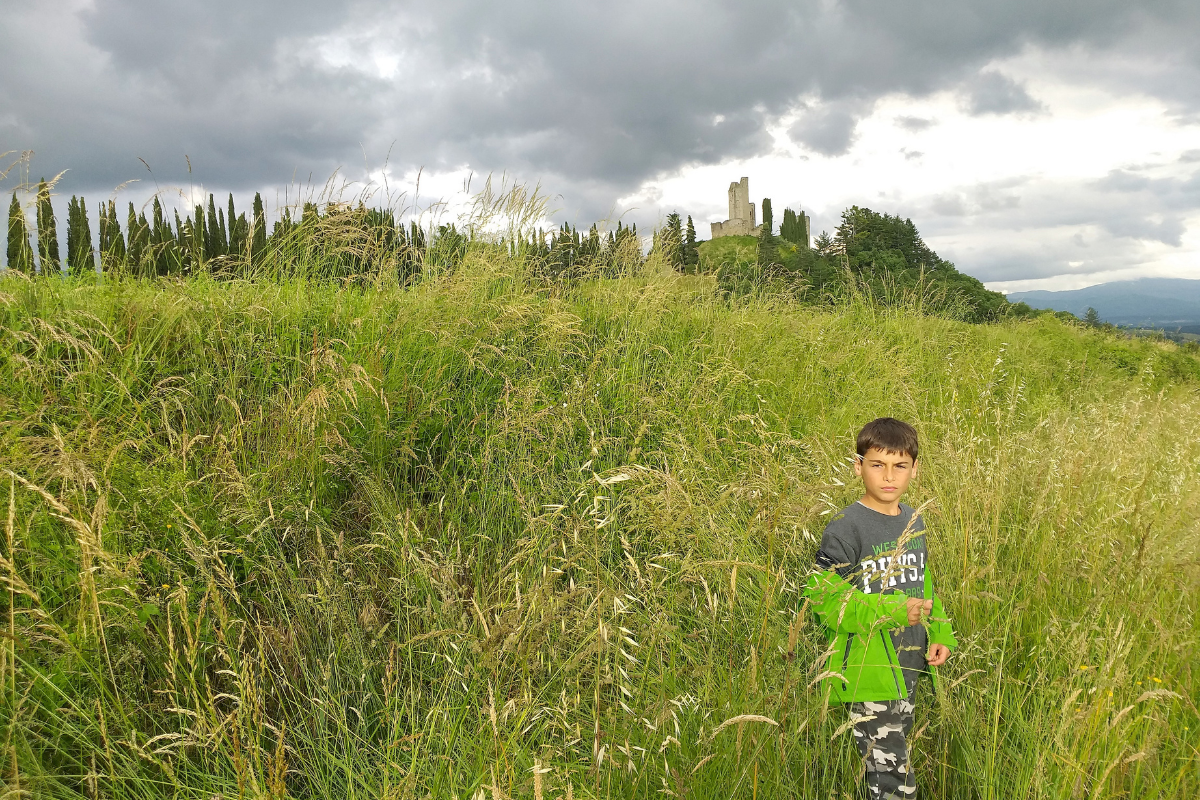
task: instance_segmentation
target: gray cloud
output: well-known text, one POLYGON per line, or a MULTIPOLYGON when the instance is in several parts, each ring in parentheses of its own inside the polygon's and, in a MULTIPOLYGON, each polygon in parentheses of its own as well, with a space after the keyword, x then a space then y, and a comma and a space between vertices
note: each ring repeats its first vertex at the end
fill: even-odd
POLYGON ((1024 87, 1010 78, 998 72, 989 70, 981 73, 968 84, 967 110, 973 115, 996 114, 1007 114, 1019 112, 1034 112, 1043 110, 1043 105, 1031 96, 1024 87))
POLYGON ((1148 244, 1159 243, 1180 248, 1185 230, 1183 219, 1200 211, 1200 171, 1168 177, 1154 177, 1117 169, 1100 180, 1035 181, 1031 178, 1015 178, 969 187, 927 199, 913 214, 925 236, 941 255, 960 264, 971 264, 971 274, 987 282, 1046 277, 1073 272, 1095 272, 1133 268, 1145 261, 1148 244))
POLYGON ((856 137, 856 130, 860 114, 857 109, 846 104, 838 104, 834 106, 805 111, 802 115, 788 130, 789 137, 794 141, 818 153, 829 156, 842 155, 850 149, 856 137))
POLYGON ((928 129, 936 124, 936 120, 913 116, 899 116, 894 120, 898 126, 906 130, 913 132, 920 132, 928 129))
MULTIPOLYGON (((1200 113, 1199 6, 1183 0, 1069 2, 1062 0, 935 2, 914 8, 876 0, 726 3, 640 2, 554 6, 520 0, 500 4, 457 0, 423 5, 377 0, 342 5, 301 0, 252 3, 148 4, 126 0, 50 0, 7 11, 0 41, 8 65, 0 90, 0 150, 33 148, 37 173, 71 168, 60 191, 104 195, 126 179, 250 192, 312 175, 319 181, 342 165, 353 177, 381 164, 389 150, 395 170, 462 166, 541 181, 584 219, 606 214, 615 200, 649 178, 681 168, 767 152, 772 145, 764 127, 816 97, 788 134, 818 154, 839 154, 852 144, 857 122, 879 97, 897 91, 917 96, 948 89, 966 92, 976 113, 1028 112, 1037 102, 1002 74, 979 70, 1030 45, 1099 54, 1097 64, 1139 57, 1156 69, 1101 71, 1096 78, 1166 99, 1182 114, 1200 113)), ((898 117, 899 126, 918 132, 930 121, 898 117)))

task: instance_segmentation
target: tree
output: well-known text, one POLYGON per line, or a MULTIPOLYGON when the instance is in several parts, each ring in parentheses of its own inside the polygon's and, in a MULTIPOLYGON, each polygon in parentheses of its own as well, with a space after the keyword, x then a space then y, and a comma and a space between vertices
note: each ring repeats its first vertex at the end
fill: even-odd
POLYGON ((127 260, 129 268, 139 275, 144 274, 146 267, 145 261, 150 257, 152 252, 150 234, 150 227, 144 213, 138 213, 131 201, 128 206, 127 221, 127 233, 128 243, 127 260))
POLYGON ((1101 319, 1095 308, 1089 306, 1086 310, 1084 321, 1088 326, 1095 327, 1099 327, 1101 324, 1101 319))
POLYGON ((266 247, 267 242, 266 233, 266 225, 264 207, 260 194, 256 192, 253 207, 253 231, 251 249, 251 255, 252 261, 257 261, 266 247))
MULTIPOLYGON (((228 212, 226 216, 228 227, 228 253, 235 256, 243 256, 244 242, 237 220, 233 195, 230 193, 228 197, 228 212)), ((244 214, 242 218, 244 222, 244 214)))
POLYGON ((59 245, 57 238, 56 222, 49 189, 43 177, 39 184, 37 200, 38 255, 42 274, 46 275, 60 270, 59 245))
POLYGON ((814 247, 818 254, 822 256, 830 256, 834 254, 836 250, 836 243, 833 237, 826 231, 822 231, 814 241, 814 247))
POLYGON ((126 251, 125 242, 121 231, 114 201, 110 200, 105 204, 101 203, 100 230, 100 244, 101 270, 106 273, 118 273, 124 271, 126 259, 126 251))
POLYGON ((72 196, 69 207, 68 226, 68 247, 67 260, 69 273, 76 276, 84 275, 95 271, 95 255, 85 199, 72 196))
POLYGON ((24 211, 14 191, 9 210, 7 246, 7 268, 29 274, 34 272, 34 261, 33 250, 30 244, 28 226, 24 211))
POLYGON ((68 272, 73 272, 75 256, 78 246, 78 224, 77 220, 78 214, 78 198, 73 195, 68 203, 67 232, 67 262, 68 272))
POLYGON ((661 255, 665 262, 675 269, 680 269, 683 264, 683 240, 681 218, 677 212, 673 212, 667 216, 667 223, 664 229, 658 234, 659 244, 661 248, 661 255))
POLYGON ((771 200, 765 197, 762 202, 763 221, 759 233, 757 248, 757 263, 761 271, 767 270, 780 264, 778 243, 776 238, 773 234, 773 222, 771 200))
POLYGON ((804 248, 809 248, 809 232, 807 216, 802 211, 798 213, 789 208, 785 208, 779 234, 780 238, 804 248))
POLYGON ((213 195, 209 194, 205 230, 205 240, 204 254, 206 260, 212 259, 224 254, 227 248, 227 242, 221 234, 223 226, 219 223, 213 195))
POLYGON ((190 236, 189 246, 192 256, 192 263, 195 269, 202 268, 208 257, 208 235, 205 222, 204 206, 198 203, 194 208, 193 215, 190 219, 189 232, 190 236))
POLYGON ((177 263, 179 258, 176 248, 175 234, 166 218, 159 198, 154 196, 152 206, 152 212, 149 224, 149 247, 154 265, 154 275, 168 275, 172 270, 173 264, 177 263))
POLYGON ((684 271, 693 273, 698 271, 699 257, 695 228, 690 214, 687 218, 686 234, 684 242, 683 263, 684 267, 684 271))
POLYGON ((932 310, 941 309, 961 316, 968 321, 981 322, 993 319, 1006 310, 1009 304, 1003 294, 987 290, 980 281, 957 270, 954 264, 939 257, 921 238, 912 220, 875 212, 869 209, 853 206, 843 212, 841 225, 837 228, 835 244, 852 273, 877 296, 884 299, 901 293, 921 298, 922 305, 932 310))

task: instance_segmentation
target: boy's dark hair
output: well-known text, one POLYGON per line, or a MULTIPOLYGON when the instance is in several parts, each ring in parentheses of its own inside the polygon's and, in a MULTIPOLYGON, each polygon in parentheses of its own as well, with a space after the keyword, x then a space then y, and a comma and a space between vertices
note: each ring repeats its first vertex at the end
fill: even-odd
POLYGON ((887 453, 906 454, 916 461, 918 457, 918 436, 916 430, 909 424, 893 418, 887 417, 876 419, 865 425, 857 436, 856 445, 857 454, 861 458, 872 448, 879 449, 887 453))

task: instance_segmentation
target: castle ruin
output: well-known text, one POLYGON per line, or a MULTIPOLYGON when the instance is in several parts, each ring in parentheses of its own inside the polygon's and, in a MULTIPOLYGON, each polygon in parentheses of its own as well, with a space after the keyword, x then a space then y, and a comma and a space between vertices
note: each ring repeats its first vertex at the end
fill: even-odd
POLYGON ((755 204, 749 201, 749 190, 748 177, 742 177, 740 181, 731 183, 728 190, 728 200, 729 218, 723 222, 711 222, 711 238, 716 239, 725 236, 758 236, 760 229, 756 222, 756 213, 755 204))

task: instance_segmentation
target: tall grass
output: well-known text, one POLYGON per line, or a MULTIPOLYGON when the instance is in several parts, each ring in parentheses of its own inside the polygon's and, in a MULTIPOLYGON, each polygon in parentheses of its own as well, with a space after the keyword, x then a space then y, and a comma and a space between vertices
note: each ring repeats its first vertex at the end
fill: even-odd
POLYGON ((927 684, 918 706, 915 765, 925 798, 1191 797, 1200 792, 1196 699, 1200 404, 1195 360, 1166 343, 1121 340, 1047 319, 974 326, 856 300, 830 310, 770 299, 716 300, 712 279, 674 277, 651 261, 636 275, 545 288, 495 248, 470 252, 462 269, 409 287, 341 288, 315 281, 52 281, 0 278, 0 498, 4 503, 3 771, 8 797, 198 798, 853 797, 859 768, 841 709, 824 707, 815 685, 826 647, 798 595, 827 515, 856 498, 848 456, 854 431, 884 413, 912 420, 923 434, 922 468, 909 502, 927 502, 933 567, 960 639, 936 697, 927 684))

